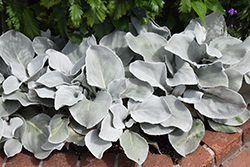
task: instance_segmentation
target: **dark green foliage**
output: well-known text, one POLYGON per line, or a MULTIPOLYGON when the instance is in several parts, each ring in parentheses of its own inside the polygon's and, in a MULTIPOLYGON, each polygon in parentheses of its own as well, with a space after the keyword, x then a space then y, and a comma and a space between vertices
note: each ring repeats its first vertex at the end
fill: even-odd
POLYGON ((162 10, 164 4, 164 0, 111 0, 87 0, 83 1, 79 0, 0 0, 1 24, 1 31, 5 32, 10 29, 22 32, 32 39, 40 34, 40 29, 44 30, 51 29, 54 34, 56 35, 60 34, 62 37, 71 39, 71 42, 78 43, 83 36, 87 36, 93 33, 98 39, 116 29, 128 31, 130 16, 136 16, 142 25, 143 24, 148 23, 150 19, 154 19, 162 10), (73 34, 74 30, 81 33, 77 35, 73 34))

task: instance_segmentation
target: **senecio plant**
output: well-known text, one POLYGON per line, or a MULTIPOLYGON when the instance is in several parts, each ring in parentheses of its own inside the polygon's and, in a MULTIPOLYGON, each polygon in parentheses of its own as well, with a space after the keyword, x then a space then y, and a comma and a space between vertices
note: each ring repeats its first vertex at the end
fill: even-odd
POLYGON ((37 159, 44 159, 55 149, 60 150, 67 143, 73 143, 79 146, 86 146, 95 157, 101 159, 104 152, 112 146, 112 142, 119 142, 127 157, 139 164, 144 163, 149 151, 149 140, 146 135, 154 136, 167 135, 172 146, 180 155, 184 156, 194 151, 198 146, 205 133, 204 121, 208 123, 214 130, 231 133, 236 132, 236 126, 243 124, 250 116, 249 112, 246 107, 250 100, 250 51, 250 38, 243 41, 228 35, 223 16, 217 12, 206 16, 203 27, 199 19, 192 20, 183 32, 171 35, 168 28, 159 26, 152 21, 146 25, 140 25, 136 18, 131 17, 130 32, 116 31, 104 36, 98 43, 94 36, 86 38, 78 45, 66 42, 58 37, 51 36, 50 31, 44 32, 32 41, 22 34, 11 30, 1 35, 0 40, 1 72, 0 76, 1 88, 0 113, 0 142, 6 155, 10 157, 20 152, 23 147, 34 154, 37 159))

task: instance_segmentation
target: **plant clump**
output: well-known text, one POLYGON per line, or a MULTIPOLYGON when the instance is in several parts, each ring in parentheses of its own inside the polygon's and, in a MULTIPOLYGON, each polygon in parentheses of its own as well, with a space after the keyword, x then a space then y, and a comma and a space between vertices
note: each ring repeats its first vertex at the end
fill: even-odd
POLYGON ((249 102, 250 69, 248 65, 250 60, 248 38, 242 41, 227 34, 224 18, 220 13, 213 13, 205 17, 204 27, 199 19, 192 20, 182 33, 171 34, 167 27, 161 27, 152 21, 145 25, 140 25, 135 17, 131 17, 130 32, 116 30, 97 41, 94 36, 83 38, 82 42, 78 45, 57 37, 52 37, 49 30, 41 33, 42 37, 35 37, 33 41, 21 33, 10 30, 0 36, 0 73, 1 92, 0 109, 0 142, 7 157, 13 156, 21 151, 23 147, 34 154, 35 158, 42 159, 47 158, 53 150, 61 150, 65 144, 70 143, 80 146, 86 146, 95 157, 101 159, 105 151, 112 147, 112 143, 119 143, 127 157, 139 164, 143 163, 148 155, 149 145, 153 143, 147 136, 159 136, 168 135, 168 140, 172 146, 180 155, 185 156, 195 150, 200 143, 205 133, 205 120, 216 131, 235 133, 236 127, 249 120, 250 112, 246 107, 249 102))

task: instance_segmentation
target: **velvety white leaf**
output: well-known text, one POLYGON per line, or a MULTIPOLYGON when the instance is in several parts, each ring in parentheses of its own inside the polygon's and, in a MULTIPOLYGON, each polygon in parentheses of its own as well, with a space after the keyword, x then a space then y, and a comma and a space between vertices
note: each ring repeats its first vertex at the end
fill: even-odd
POLYGON ((101 127, 99 135, 100 138, 106 141, 110 141, 115 142, 119 139, 123 132, 123 130, 121 129, 116 129, 112 124, 112 116, 110 112, 106 117, 102 120, 101 127))
POLYGON ((174 73, 173 78, 167 78, 166 80, 167 84, 171 86, 186 85, 196 85, 198 83, 197 78, 197 77, 194 72, 193 68, 191 67, 189 63, 186 62, 181 59, 176 58, 176 73, 174 73))
POLYGON ((193 123, 193 119, 191 114, 190 112, 182 102, 173 96, 172 95, 168 95, 163 97, 167 104, 171 113, 171 116, 166 120, 161 123, 162 126, 167 127, 172 127, 170 126, 176 127, 180 129, 185 132, 188 132, 191 128, 193 123))
POLYGON ((15 92, 8 95, 3 94, 2 97, 2 99, 4 102, 8 100, 16 100, 20 102, 22 106, 26 106, 39 104, 38 101, 34 100, 30 100, 28 97, 28 94, 23 92, 17 91, 15 91, 15 92))
POLYGON ((162 36, 167 39, 171 34, 170 30, 166 27, 165 26, 161 27, 152 20, 147 24, 142 24, 142 25, 137 21, 139 20, 135 17, 130 17, 131 21, 131 22, 136 30, 138 34, 146 33, 149 32, 153 32, 161 36, 162 36))
POLYGON ((201 100, 204 93, 200 91, 191 89, 186 89, 188 90, 185 90, 182 97, 178 96, 180 97, 177 97, 178 99, 186 103, 190 103, 193 104, 199 102, 201 100))
POLYGON ((73 86, 69 86, 63 85, 64 86, 60 86, 58 90, 56 91, 55 96, 55 109, 57 110, 62 107, 65 106, 71 106, 75 104, 79 101, 83 99, 83 95, 82 92, 73 86))
POLYGON ((247 52, 243 59, 238 63, 233 64, 229 67, 234 69, 236 70, 242 74, 246 74, 246 73, 250 72, 249 63, 250 65, 250 52, 247 52))
POLYGON ((223 15, 219 13, 215 12, 213 12, 205 17, 205 19, 204 26, 207 32, 206 39, 206 41, 204 42, 208 43, 213 39, 220 36, 227 36, 227 26, 223 15))
POLYGON ((22 148, 22 145, 20 141, 16 139, 12 138, 10 139, 9 139, 5 142, 3 147, 4 151, 5 154, 8 158, 13 156, 21 152, 22 148))
POLYGON ((188 35, 186 34, 174 34, 170 39, 166 45, 165 48, 166 50, 171 52, 178 56, 182 59, 194 65, 199 67, 201 65, 197 64, 205 57, 203 53, 205 50, 205 48, 204 47, 199 45, 195 40, 188 35))
POLYGON ((131 50, 128 46, 127 42, 125 37, 126 33, 127 32, 116 30, 111 33, 103 37, 100 41, 100 45, 106 46, 107 47, 114 51, 119 57, 122 61, 124 66, 128 65, 129 63, 133 58, 135 54, 131 50))
POLYGON ((48 49, 52 49, 59 50, 59 49, 53 41, 46 37, 42 37, 38 36, 34 38, 32 44, 33 47, 35 52, 39 55, 40 54, 41 54, 45 53, 48 49))
POLYGON ((210 118, 221 119, 226 119, 235 117, 241 114, 245 111, 246 105, 246 104, 242 96, 238 93, 234 91, 224 87, 215 87, 210 89, 204 90, 205 92, 200 102, 194 104, 195 109, 197 109, 201 114, 210 118))
POLYGON ((124 121, 128 115, 128 110, 124 105, 120 104, 114 104, 116 105, 112 105, 110 108, 110 110, 113 115, 113 126, 117 129, 124 129, 125 127, 124 121))
POLYGON ((175 130, 168 135, 169 139, 170 142, 174 149, 181 155, 185 157, 188 154, 196 150, 200 143, 205 133, 205 128, 201 120, 197 119, 193 121, 192 129, 188 132, 184 132, 181 130, 176 128, 175 130))
POLYGON ((229 48, 237 44, 239 44, 243 42, 239 39, 235 37, 229 36, 220 36, 218 37, 213 39, 209 44, 209 46, 217 49, 221 52, 222 52, 228 48, 229 48))
POLYGON ((236 70, 238 69, 232 68, 227 68, 229 69, 225 69, 225 72, 228 78, 229 82, 228 88, 233 90, 235 91, 239 91, 242 85, 243 79, 243 74, 238 71, 236 70))
POLYGON ((109 83, 107 91, 111 94, 113 100, 118 100, 124 92, 125 91, 127 87, 126 83, 126 79, 118 79, 114 80, 109 83))
POLYGON ((10 63, 11 69, 12 74, 16 77, 21 81, 24 81, 28 79, 26 72, 26 71, 25 67, 21 64, 14 62, 12 62, 10 63))
POLYGON ((92 45, 96 44, 96 40, 94 36, 90 36, 92 37, 84 38, 83 38, 81 43, 79 45, 77 44, 72 44, 71 41, 68 41, 68 42, 65 46, 62 51, 63 54, 67 55, 70 60, 73 64, 75 64, 81 59, 86 57, 86 52, 88 48, 92 45))
POLYGON ((37 82, 42 84, 50 88, 60 85, 65 84, 70 84, 71 80, 71 78, 58 71, 50 71, 52 72, 48 72, 41 76, 37 81, 37 82))
POLYGON ((50 134, 48 140, 50 143, 54 144, 58 144, 65 141, 68 137, 69 136, 69 132, 68 128, 69 120, 68 116, 61 114, 55 114, 51 119, 48 127, 50 134))
POLYGON ((83 126, 78 123, 71 117, 70 120, 70 127, 76 132, 81 135, 86 135, 90 130, 83 126))
POLYGON ((73 66, 70 72, 71 75, 76 75, 82 68, 83 70, 83 68, 85 65, 85 60, 86 54, 76 62, 73 66))
POLYGON ((10 94, 15 91, 18 90, 21 84, 18 79, 14 76, 10 75, 12 76, 10 76, 3 82, 2 86, 5 94, 10 94))
POLYGON ((97 158, 100 159, 102 158, 103 154, 106 150, 112 146, 112 143, 109 141, 105 141, 101 139, 98 135, 99 134, 99 130, 97 129, 93 129, 95 130, 92 130, 86 134, 85 139, 85 143, 90 152, 97 158))
POLYGON ((17 101, 8 100, 4 102, 3 101, 1 97, 0 99, 0 117, 4 117, 9 116, 17 111, 21 106, 21 104, 17 101))
POLYGON ((135 78, 130 78, 126 80, 126 83, 127 87, 125 91, 122 95, 122 97, 127 97, 132 99, 136 101, 142 101, 146 99, 152 95, 153 93, 153 88, 146 82, 141 81, 135 78))
POLYGON ((166 82, 166 78, 167 72, 165 64, 161 62, 146 62, 138 60, 130 64, 129 69, 131 73, 139 79, 143 81, 148 82, 151 86, 158 87, 165 91, 170 90, 170 89, 166 82))
POLYGON ((232 126, 220 124, 211 120, 212 119, 208 119, 208 122, 211 128, 216 131, 226 133, 233 133, 237 132, 237 128, 232 126))
POLYGON ((186 27, 183 33, 186 33, 187 31, 191 31, 193 32, 196 39, 199 44, 202 44, 206 39, 206 29, 202 26, 201 25, 201 24, 194 20, 193 21, 192 19, 186 27))
POLYGON ((41 113, 29 119, 26 119, 25 122, 25 130, 23 133, 21 141, 24 147, 24 148, 33 153, 34 153, 34 156, 39 159, 45 159, 49 155, 51 151, 46 151, 41 148, 41 147, 47 140, 49 136, 48 126, 51 118, 48 115, 41 113))
POLYGON ((43 54, 36 56, 34 59, 33 58, 29 64, 28 63, 27 70, 30 77, 34 75, 40 71, 43 67, 48 58, 49 57, 45 54, 43 54))
POLYGON ((221 52, 223 56, 219 59, 217 60, 225 64, 230 65, 240 63, 244 64, 244 61, 250 61, 246 58, 245 57, 246 55, 249 50, 250 38, 246 38, 244 42, 237 44, 235 44, 229 47, 227 47, 222 51, 221 52))
POLYGON ((184 85, 180 85, 176 86, 173 90, 171 94, 177 97, 179 96, 183 96, 182 95, 185 91, 186 90, 186 86, 184 85))
POLYGON ((100 91, 96 94, 96 98, 92 101, 85 98, 69 108, 69 110, 72 116, 80 125, 84 126, 89 129, 90 128, 94 127, 97 124, 108 114, 108 110, 111 105, 112 100, 110 95, 109 93, 100 91))
POLYGON ((128 158, 136 162, 140 165, 145 161, 148 155, 149 147, 147 141, 142 137, 138 134, 134 132, 127 130, 122 134, 122 135, 120 138, 120 144, 124 150, 125 153, 128 158))
POLYGON ((59 71, 65 74, 70 74, 71 68, 72 70, 73 65, 69 58, 65 55, 60 52, 57 51, 52 49, 48 49, 46 52, 46 53, 49 57, 49 66, 56 70, 57 71, 59 71))
POLYGON ((158 124, 157 124, 141 123, 140 126, 144 133, 146 133, 146 134, 155 136, 164 135, 171 133, 175 128, 176 127, 163 127, 162 125, 158 124))
POLYGON ((157 34, 153 33, 143 33, 135 37, 130 32, 126 34, 126 38, 128 45, 132 51, 133 50, 136 53, 141 55, 142 57, 143 55, 144 60, 150 62, 164 62, 164 55, 167 54, 165 50, 162 48, 166 45, 167 41, 165 38, 157 34))
POLYGON ((239 126, 245 123, 250 117, 250 111, 247 109, 245 109, 245 111, 243 113, 236 117, 228 119, 213 119, 214 121, 219 123, 222 124, 232 126, 239 126))
POLYGON ((57 92, 53 89, 52 89, 45 87, 41 87, 43 88, 38 88, 34 89, 37 94, 40 98, 47 98, 54 99, 55 97, 55 92, 57 92))
POLYGON ((69 136, 66 140, 67 142, 72 143, 73 143, 78 146, 83 146, 81 147, 85 146, 85 135, 81 135, 81 134, 75 132, 71 126, 68 127, 69 131, 69 136))
POLYGON ((109 83, 112 81, 116 79, 121 79, 125 77, 124 68, 122 63, 118 56, 111 50, 103 46, 97 45, 92 45, 87 51, 86 62, 87 80, 90 85, 98 87, 103 89, 107 89, 109 83))
POLYGON ((130 111, 131 117, 137 122, 141 122, 139 123, 145 122, 153 124, 157 124, 162 122, 166 120, 170 117, 171 114, 168 106, 165 100, 162 98, 152 95, 147 99, 142 102, 136 102, 132 100, 129 100, 128 107, 129 113, 130 111))
POLYGON ((223 86, 228 87, 229 82, 226 73, 225 73, 221 63, 216 63, 214 64, 201 67, 200 68, 195 70, 195 72, 197 76, 199 81, 199 85, 204 88, 214 87, 219 86, 223 86))
POLYGON ((12 31, 14 30, 10 30, 0 36, 0 54, 2 58, 8 66, 9 64, 15 62, 21 64, 26 68, 29 62, 33 59, 34 55, 34 51, 32 45, 32 43, 29 38, 22 34, 23 33, 12 31))
POLYGON ((14 137, 14 134, 17 128, 20 128, 18 127, 22 126, 23 122, 21 118, 17 117, 14 117, 10 119, 9 122, 4 121, 3 124, 4 122, 4 129, 3 136, 6 138, 10 138, 14 137))
POLYGON ((61 150, 65 144, 65 142, 58 143, 56 144, 52 143, 47 140, 41 147, 44 151, 50 151, 51 152, 56 149, 57 150, 61 150))

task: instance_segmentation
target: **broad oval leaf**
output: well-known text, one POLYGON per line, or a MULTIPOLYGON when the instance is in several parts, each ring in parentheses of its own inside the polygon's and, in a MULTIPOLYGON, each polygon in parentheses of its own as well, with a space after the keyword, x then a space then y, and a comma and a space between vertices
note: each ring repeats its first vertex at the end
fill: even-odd
POLYGON ((37 100, 31 100, 28 95, 27 93, 22 92, 18 90, 8 95, 3 94, 2 97, 3 102, 7 101, 8 100, 15 100, 19 101, 22 106, 36 105, 39 104, 37 100))
POLYGON ((126 80, 125 78, 123 79, 118 79, 111 81, 109 85, 108 84, 108 88, 107 90, 111 95, 113 100, 117 100, 120 99, 120 98, 122 94, 126 90, 127 86, 126 84, 126 80))
POLYGON ((111 113, 110 113, 102 120, 101 127, 99 135, 100 138, 106 141, 110 141, 115 142, 119 139, 123 132, 123 130, 121 129, 117 129, 113 126, 112 122, 112 120, 113 122, 111 113))
POLYGON ((64 84, 70 84, 71 80, 71 78, 58 71, 50 71, 52 72, 48 72, 41 76, 37 81, 37 82, 42 84, 45 85, 45 86, 50 88, 64 84))
POLYGON ((125 77, 125 74, 123 65, 121 61, 117 55, 114 52, 107 48, 103 46, 91 45, 93 46, 90 46, 86 53, 87 54, 86 58, 86 62, 87 80, 90 85, 98 87, 102 89, 107 89, 109 83, 114 80, 117 79, 121 79, 125 77))
POLYGON ((199 85, 204 88, 214 87, 219 86, 223 86, 228 87, 229 82, 226 73, 224 72, 223 65, 220 63, 216 63, 214 64, 201 67, 200 68, 195 70, 195 72, 197 76, 199 81, 199 85))
POLYGON ((15 134, 16 129, 23 125, 23 121, 22 119, 18 117, 13 117, 15 118, 11 118, 8 123, 5 120, 4 123, 4 129, 3 136, 6 138, 10 138, 14 137, 14 132, 15 134))
POLYGON ((205 48, 199 45, 193 38, 186 34, 174 34, 170 39, 167 44, 166 43, 165 49, 170 52, 173 53, 178 56, 182 59, 196 66, 200 66, 199 64, 203 58, 205 58, 203 53, 201 53, 205 51, 205 48))
POLYGON ((58 144, 65 141, 68 138, 69 134, 68 126, 69 122, 69 117, 65 115, 61 114, 55 114, 51 119, 48 127, 50 134, 48 140, 50 143, 54 144, 58 144))
POLYGON ((110 110, 113 115, 113 126, 117 129, 124 129, 125 127, 124 121, 128 115, 128 110, 124 105, 120 104, 114 104, 116 105, 112 105, 110 108, 110 110))
POLYGON ((8 139, 4 144, 3 149, 4 147, 4 152, 5 154, 8 158, 13 156, 21 152, 22 148, 22 146, 21 142, 17 139, 11 138, 12 139, 8 139))
POLYGON ((159 124, 153 124, 145 123, 141 123, 140 126, 144 133, 147 133, 145 134, 156 136, 161 135, 165 135, 170 133, 176 128, 174 127, 165 127, 159 124))
POLYGON ((64 86, 60 86, 58 90, 56 91, 55 96, 55 109, 57 110, 62 107, 65 106, 71 106, 75 104, 79 101, 83 99, 83 95, 82 92, 73 86, 62 85, 64 86))
POLYGON ((195 120, 194 121, 191 130, 188 132, 184 132, 181 130, 176 128, 175 130, 168 135, 169 139, 170 142, 174 149, 181 155, 185 157, 188 154, 196 150, 200 143, 205 133, 205 128, 201 120, 197 119, 195 120))
POLYGON ((42 54, 37 56, 28 64, 27 69, 28 73, 30 77, 33 76, 40 71, 43 67, 48 58, 49 57, 45 54, 42 54))
POLYGON ((213 119, 213 121, 214 121, 221 124, 232 126, 239 126, 245 123, 250 117, 250 111, 247 109, 245 109, 245 111, 243 113, 236 117, 227 119, 213 119))
POLYGON ((158 124, 168 119, 171 115, 169 108, 165 100, 162 98, 152 95, 147 99, 142 102, 136 102, 132 100, 129 100, 128 107, 130 113, 132 118, 137 122, 141 122, 139 123, 145 122, 153 124, 158 124))
POLYGON ((10 64, 11 68, 11 71, 13 75, 19 79, 19 80, 24 82, 25 81, 28 79, 25 67, 21 64, 15 62, 11 62, 10 64))
POLYGON ((229 68, 225 69, 225 72, 228 78, 229 82, 228 88, 235 91, 239 91, 242 86, 243 78, 243 74, 242 74, 235 69, 233 68, 229 68))
POLYGON ((214 120, 208 119, 208 123, 210 127, 214 130, 218 132, 229 133, 233 133, 237 132, 237 128, 233 126, 226 125, 220 124, 216 122, 212 121, 214 120))
POLYGON ((42 88, 38 88, 34 89, 34 90, 39 97, 42 98, 47 98, 54 99, 55 97, 56 90, 54 89, 49 88, 45 87, 40 87, 42 88))
POLYGON ((9 76, 3 83, 2 85, 4 92, 6 95, 9 94, 10 94, 15 91, 18 90, 21 84, 18 79, 14 76, 9 76))
POLYGON ((234 91, 224 87, 216 87, 209 89, 205 90, 205 92, 200 102, 194 104, 195 109, 197 109, 201 114, 210 118, 221 119, 226 119, 235 117, 241 114, 245 111, 246 105, 246 104, 242 96, 238 93, 234 91))
POLYGON ((42 113, 43 114, 39 114, 29 119, 26 119, 25 122, 25 127, 26 127, 23 133, 21 140, 22 143, 25 148, 26 149, 31 152, 34 153, 34 156, 39 159, 44 159, 49 155, 51 151, 46 151, 41 148, 41 147, 47 140, 49 136, 48 126, 51 118, 47 115, 42 113))
POLYGON ((143 56, 144 60, 150 62, 164 62, 164 56, 166 53, 166 51, 162 48, 166 45, 167 41, 165 38, 157 34, 153 33, 143 33, 135 37, 130 32, 126 34, 126 39, 129 46, 131 50, 135 51, 134 52, 143 56))
POLYGON ((9 64, 13 62, 21 64, 26 68, 29 62, 33 59, 34 55, 34 51, 32 45, 32 43, 29 38, 22 34, 23 33, 12 31, 14 30, 11 30, 1 35, 0 40, 0 54, 2 58, 8 66, 9 64))
POLYGON ((146 82, 141 81, 135 78, 130 78, 126 80, 126 87, 127 85, 125 92, 123 92, 122 97, 127 97, 132 99, 136 101, 141 101, 145 100, 153 94, 153 88, 146 82))
POLYGON ((128 46, 127 42, 125 37, 126 33, 127 32, 116 30, 111 33, 103 37, 100 41, 100 45, 106 46, 107 47, 114 51, 119 57, 122 61, 124 66, 128 65, 129 63, 133 58, 135 54, 131 50, 128 46))
POLYGON ((38 36, 34 38, 32 44, 32 45, 34 49, 34 50, 38 55, 43 54, 49 49, 52 49, 59 50, 55 43, 53 41, 46 37, 42 37, 38 36))
POLYGON ((94 129, 92 130, 86 134, 85 139, 85 143, 90 152, 97 158, 100 159, 102 158, 103 154, 106 150, 112 146, 112 143, 110 141, 106 141, 102 140, 99 136, 99 131, 98 129, 94 129))
POLYGON ((112 99, 109 93, 100 91, 96 95, 96 97, 93 102, 89 100, 84 97, 83 100, 80 101, 74 105, 69 108, 69 110, 72 116, 80 125, 84 126, 89 129, 90 128, 91 128, 97 124, 108 114, 108 110, 111 105, 112 101, 112 99))
POLYGON ((196 85, 198 83, 196 74, 195 73, 193 69, 190 65, 190 64, 186 62, 179 58, 176 58, 176 73, 173 74, 173 78, 167 78, 166 80, 167 84, 171 86, 188 85, 196 85))
POLYGON ((122 135, 120 138, 120 144, 124 150, 124 151, 127 156, 127 157, 136 162, 140 165, 145 161, 148 155, 149 147, 147 141, 142 137, 138 134, 134 132, 127 130, 126 130, 122 135))
POLYGON ((178 128, 185 132, 188 132, 191 128, 193 124, 193 120, 192 116, 190 112, 182 102, 173 96, 172 95, 168 95, 163 97, 166 102, 171 113, 171 115, 168 119, 161 123, 161 125, 165 127, 169 127, 173 126, 178 128))
POLYGON ((69 58, 65 55, 60 52, 57 51, 52 49, 50 49, 46 51, 46 53, 49 57, 49 63, 50 67, 51 67, 57 71, 59 71, 67 75, 68 74, 70 74, 71 70, 73 66, 73 65, 69 58))
POLYGON ((56 144, 52 143, 47 140, 41 147, 43 150, 52 152, 53 150, 58 149, 56 150, 61 150, 63 147, 65 143, 65 142, 58 143, 56 144))
POLYGON ((158 87, 165 91, 169 91, 170 89, 166 82, 166 77, 167 73, 166 66, 164 63, 160 62, 146 62, 138 60, 130 64, 129 69, 131 73, 139 79, 143 81, 148 82, 151 86, 158 87))
POLYGON ((180 96, 177 97, 178 99, 186 103, 193 104, 199 102, 201 100, 204 93, 201 91, 192 89, 188 89, 186 90, 185 90, 182 97, 180 96))
POLYGON ((4 117, 9 116, 17 111, 21 106, 21 105, 18 101, 8 100, 4 102, 3 101, 1 97, 0 99, 0 117, 4 117))

